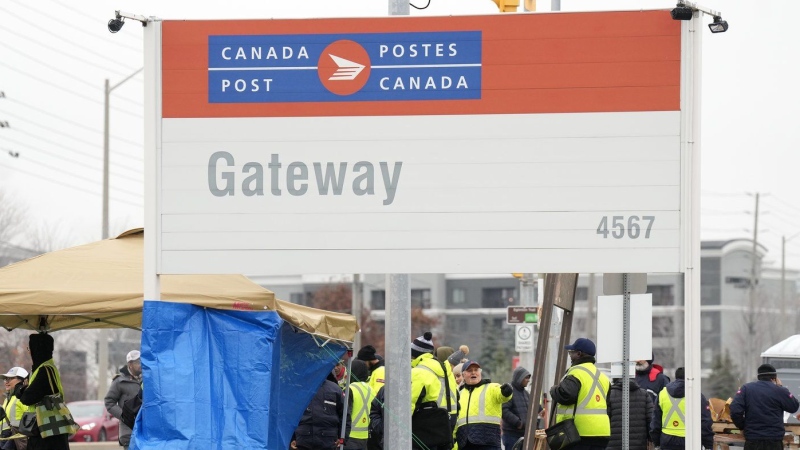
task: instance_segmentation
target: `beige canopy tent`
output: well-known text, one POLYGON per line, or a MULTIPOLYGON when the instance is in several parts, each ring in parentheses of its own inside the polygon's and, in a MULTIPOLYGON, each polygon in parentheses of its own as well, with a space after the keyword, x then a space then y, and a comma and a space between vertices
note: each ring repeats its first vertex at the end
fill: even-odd
MULTIPOLYGON (((140 329, 143 303, 143 229, 133 229, 114 238, 44 254, 0 269, 0 325, 7 329, 50 330, 122 327, 140 329)), ((351 342, 358 329, 355 317, 345 314, 327 312, 282 301, 275 298, 274 294, 240 275, 163 275, 162 280, 162 299, 173 302, 188 303, 210 308, 232 310, 277 311, 286 322, 309 333, 328 339, 351 342)))

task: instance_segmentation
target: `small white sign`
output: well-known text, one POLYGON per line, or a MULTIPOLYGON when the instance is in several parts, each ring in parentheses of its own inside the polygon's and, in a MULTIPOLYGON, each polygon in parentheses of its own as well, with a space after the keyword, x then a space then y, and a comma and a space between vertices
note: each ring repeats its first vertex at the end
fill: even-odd
MULTIPOLYGON (((610 296, 598 296, 597 308, 597 363, 615 362, 622 363, 623 357, 623 295, 612 295, 610 296)), ((629 361, 645 360, 650 359, 652 352, 652 294, 631 294, 629 333, 630 340, 629 355, 629 361)))
POLYGON ((515 352, 533 352, 533 324, 516 324, 515 341, 515 352))

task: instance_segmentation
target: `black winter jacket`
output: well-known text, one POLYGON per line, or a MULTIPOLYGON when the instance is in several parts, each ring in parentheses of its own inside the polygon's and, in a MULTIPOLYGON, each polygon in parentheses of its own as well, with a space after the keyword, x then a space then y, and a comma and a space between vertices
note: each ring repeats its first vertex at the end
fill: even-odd
POLYGON ((384 387, 381 387, 370 405, 370 414, 368 446, 368 450, 379 450, 383 449, 383 444, 384 426, 383 422, 384 404, 384 387))
MULTIPOLYGON (((630 400, 629 445, 630 450, 647 450, 647 443, 650 439, 649 434, 650 424, 652 420, 654 406, 649 394, 631 379, 629 383, 630 400)), ((613 450, 622 449, 622 395, 622 380, 616 379, 610 388, 607 407, 611 428, 611 435, 607 450, 613 450)))
MULTIPOLYGON (((572 405, 576 403, 581 389, 581 383, 574 375, 567 375, 562 379, 560 383, 551 387, 550 394, 552 399, 556 404, 567 405, 572 405)), ((581 441, 583 445, 590 446, 605 447, 608 443, 608 438, 602 437, 583 437, 581 441)), ((597 360, 592 356, 584 356, 571 362, 571 366, 578 365, 586 363, 590 363, 594 364, 597 360)), ((608 392, 605 397, 608 398, 608 392)))
POLYGON ((666 385, 670 383, 670 379, 663 372, 661 366, 649 364, 646 370, 640 371, 637 370, 635 376, 635 380, 639 387, 648 391, 654 404, 658 402, 657 398, 660 392, 666 385))
MULTIPOLYGON (((656 446, 660 446, 663 450, 681 450, 685 449, 685 438, 662 433, 663 416, 666 412, 661 409, 659 402, 656 402, 654 406, 654 412, 651 424, 651 437, 656 446)), ((708 401, 705 396, 701 393, 701 441, 703 446, 708 449, 713 448, 714 434, 712 428, 712 421, 708 401)), ((667 393, 674 398, 685 398, 685 386, 684 379, 677 379, 666 386, 667 393)))
MULTIPOLYGON (((47 369, 41 368, 32 383, 24 389, 18 398, 20 403, 26 406, 32 406, 39 402, 47 395, 56 394, 51 388, 47 373, 47 369)), ((43 438, 40 436, 28 437, 27 450, 69 450, 68 440, 69 436, 65 434, 43 438)), ((31 374, 45 362, 53 358, 52 352, 39 353, 36 349, 32 348, 31 355, 33 364, 31 374)))
POLYGON ((512 379, 510 384, 513 389, 513 395, 511 401, 504 403, 502 407, 502 428, 504 432, 510 432, 516 434, 520 434, 524 433, 526 424, 529 406, 529 395, 522 386, 524 379, 531 375, 529 371, 522 367, 517 367, 512 374, 512 379))
MULTIPOLYGON (((499 448, 501 444, 501 429, 499 425, 487 423, 469 423, 459 426, 456 430, 456 441, 458 444, 458 448, 465 448, 468 443, 478 446, 496 447, 499 448)), ((466 396, 468 405, 473 401, 477 402, 478 398, 472 399, 472 391, 481 386, 491 383, 491 380, 487 378, 473 385, 465 385, 461 387, 460 399, 466 396)), ((470 409, 467 409, 468 414, 470 409)))
POLYGON ((348 410, 345 415, 343 391, 330 375, 322 384, 304 412, 298 426, 295 431, 295 438, 298 448, 311 450, 332 449, 336 448, 341 429, 341 421, 344 416, 346 421, 345 437, 349 436, 351 425, 351 405, 348 405, 348 410))
POLYGON ((760 380, 743 385, 736 394, 730 407, 731 417, 734 423, 744 433, 746 440, 782 440, 785 432, 783 412, 796 413, 799 406, 798 401, 785 387, 779 386, 771 381, 760 380))

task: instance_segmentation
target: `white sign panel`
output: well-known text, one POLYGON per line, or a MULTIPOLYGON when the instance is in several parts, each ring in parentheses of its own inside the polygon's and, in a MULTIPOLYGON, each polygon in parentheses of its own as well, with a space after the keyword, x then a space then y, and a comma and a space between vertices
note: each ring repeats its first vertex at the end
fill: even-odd
MULTIPOLYGON (((596 359, 598 363, 623 362, 623 295, 614 295, 612 296, 598 296, 597 307, 597 352, 596 359)), ((652 294, 635 294, 631 295, 629 312, 630 316, 629 329, 630 342, 629 361, 648 360, 652 358, 652 294)))
POLYGON ((334 273, 680 272, 682 188, 680 85, 680 25, 663 12, 573 14, 585 27, 548 26, 558 15, 535 15, 316 21, 210 22, 164 21, 161 80, 163 103, 159 139, 159 273, 334 273), (541 52, 542 42, 560 51, 541 52))
POLYGON ((533 342, 533 325, 523 324, 517 324, 515 331, 515 352, 532 352, 534 347, 533 342))

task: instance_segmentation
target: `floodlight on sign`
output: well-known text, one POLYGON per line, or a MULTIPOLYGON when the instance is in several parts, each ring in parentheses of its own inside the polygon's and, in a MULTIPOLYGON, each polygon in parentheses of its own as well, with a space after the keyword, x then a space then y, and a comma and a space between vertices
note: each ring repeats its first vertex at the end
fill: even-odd
POLYGON ((673 20, 678 20, 687 21, 692 19, 694 13, 694 9, 688 6, 684 3, 678 3, 675 8, 671 10, 671 15, 673 20))
POLYGON ((728 23, 719 16, 715 16, 712 24, 708 24, 709 28, 712 33, 720 33, 728 31, 728 23))

